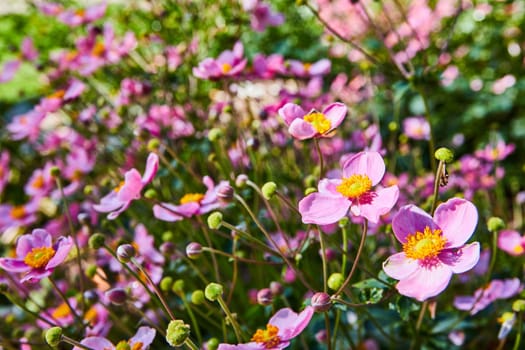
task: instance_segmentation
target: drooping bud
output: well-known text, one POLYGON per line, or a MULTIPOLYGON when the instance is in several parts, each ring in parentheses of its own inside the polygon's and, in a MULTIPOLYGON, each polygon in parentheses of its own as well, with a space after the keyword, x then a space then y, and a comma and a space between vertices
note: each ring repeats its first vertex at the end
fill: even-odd
POLYGON ((190 326, 186 324, 181 320, 172 320, 169 324, 166 333, 166 339, 169 344, 174 347, 179 347, 183 345, 188 338, 190 334, 190 326))
POLYGON ((273 295, 270 289, 268 288, 264 288, 260 290, 259 290, 257 294, 257 300, 258 304, 263 305, 268 305, 272 304, 273 300, 273 295))
POLYGON ((223 291, 223 286, 217 283, 210 283, 206 286, 205 291, 205 298, 211 301, 215 301, 222 295, 223 291))
POLYGON ((210 229, 219 229, 222 224, 222 220, 223 218, 222 213, 218 212, 213 212, 208 216, 207 221, 208 225, 210 229))
POLYGON ((196 242, 192 242, 188 244, 186 248, 186 255, 191 259, 198 259, 202 253, 202 245, 196 242))
POLYGON ((62 337, 62 328, 60 327, 52 327, 45 331, 45 337, 46 343, 52 347, 57 347, 61 341, 62 337))
POLYGON ((127 299, 127 295, 126 291, 122 288, 115 288, 113 289, 107 290, 105 294, 108 300, 112 303, 116 305, 121 305, 125 303, 127 299))
POLYGON ((151 139, 147 144, 147 150, 151 152, 154 151, 158 150, 158 149, 160 146, 160 141, 157 139, 151 139))
POLYGON ((270 284, 270 289, 272 293, 273 296, 277 296, 282 294, 284 290, 282 284, 276 281, 272 281, 270 284))
POLYGON ((318 292, 313 295, 311 299, 311 304, 315 311, 318 312, 324 312, 328 311, 331 307, 332 305, 330 296, 326 293, 322 292, 318 292))
POLYGON ((61 173, 61 169, 60 168, 56 166, 52 166, 50 169, 50 175, 55 178, 59 177, 61 173))
POLYGON ((103 234, 99 233, 94 233, 90 238, 88 242, 90 248, 94 249, 98 249, 104 246, 105 242, 105 237, 103 234))
POLYGON ((434 154, 436 159, 442 161, 446 163, 448 163, 452 162, 454 158, 454 153, 449 149, 444 147, 440 147, 442 148, 437 149, 434 154))
POLYGON ((330 275, 327 282, 328 287, 333 290, 337 290, 341 287, 344 282, 344 278, 342 274, 340 273, 334 273, 330 275))
POLYGON ((161 244, 159 248, 160 252, 165 256, 169 256, 173 254, 175 251, 175 245, 171 242, 165 242, 161 244))
POLYGON ((118 260, 122 263, 127 263, 136 255, 136 251, 134 247, 130 244, 123 244, 119 246, 118 247, 116 253, 118 260))
POLYGON ((219 201, 225 204, 229 203, 233 200, 234 196, 234 191, 233 187, 228 184, 224 184, 226 185, 221 185, 217 190, 217 197, 219 201))
POLYGON ((262 186, 261 191, 265 199, 270 200, 274 195, 277 189, 277 186, 275 182, 267 182, 262 186))
POLYGON ((192 293, 191 298, 191 302, 196 305, 200 305, 204 303, 205 299, 205 296, 203 291, 201 290, 196 290, 192 293))
POLYGON ((505 223, 501 218, 497 217, 490 217, 487 222, 487 226, 489 231, 492 232, 497 232, 505 228, 505 223))
POLYGON ((151 189, 146 190, 144 194, 144 197, 147 199, 154 199, 158 198, 158 195, 155 189, 149 188, 151 189))
POLYGON ((248 180, 248 176, 244 174, 241 174, 237 176, 235 181, 235 185, 240 188, 243 188, 246 184, 248 180))
POLYGON ((219 341, 217 338, 211 338, 206 342, 207 348, 209 350, 217 350, 218 347, 220 342, 219 341))

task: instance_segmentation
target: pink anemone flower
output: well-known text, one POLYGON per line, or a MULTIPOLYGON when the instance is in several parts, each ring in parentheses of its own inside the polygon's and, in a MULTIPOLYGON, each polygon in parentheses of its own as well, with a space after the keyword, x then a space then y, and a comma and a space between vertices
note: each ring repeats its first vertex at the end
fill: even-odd
POLYGON ((460 198, 453 198, 438 206, 433 217, 421 209, 413 205, 408 205, 401 208, 392 220, 392 228, 396 238, 403 244, 403 252, 397 253, 389 257, 383 264, 383 269, 390 277, 399 280, 396 287, 400 294, 422 301, 439 294, 447 287, 453 274, 462 273, 471 269, 477 264, 480 254, 480 242, 465 244, 474 232, 478 219, 477 209, 471 202, 460 198))
POLYGON ((145 185, 151 182, 158 169, 159 160, 157 155, 153 153, 150 153, 147 159, 146 167, 143 176, 134 168, 125 173, 125 180, 120 183, 116 188, 107 195, 101 199, 100 204, 93 205, 93 207, 97 212, 109 213, 107 217, 108 219, 112 220, 119 216, 122 212, 128 208, 132 201, 140 198, 140 194, 145 185))
POLYGON ((499 233, 498 238, 498 247, 509 254, 515 256, 519 256, 525 253, 525 237, 520 235, 517 231, 511 230, 504 230, 499 233))
POLYGON ((245 350, 284 349, 290 345, 290 341, 301 333, 308 325, 313 315, 314 311, 311 306, 307 306, 303 311, 298 314, 289 308, 280 309, 268 322, 265 330, 258 329, 252 337, 250 343, 234 345, 228 344, 220 344, 217 350, 245 350))
POLYGON ((217 59, 211 58, 206 58, 200 62, 198 66, 193 68, 193 73, 197 78, 206 79, 216 79, 227 76, 235 76, 241 72, 245 67, 247 63, 247 59, 243 57, 244 55, 244 49, 241 42, 238 42, 234 45, 233 50, 226 50, 221 53, 217 59))
POLYGON ((425 118, 420 116, 410 117, 404 119, 403 124, 404 133, 410 138, 417 140, 430 140, 430 134, 431 130, 430 125, 425 118))
POLYGON ((299 202, 299 210, 302 216, 303 223, 311 223, 321 225, 326 225, 338 222, 342 218, 346 216, 349 210, 353 215, 364 217, 373 223, 377 223, 381 215, 387 214, 395 204, 399 195, 399 188, 395 185, 373 191, 372 187, 378 184, 384 176, 385 170, 385 165, 380 153, 372 151, 365 151, 357 154, 348 159, 343 166, 341 179, 323 179, 319 182, 318 191, 310 194, 299 202))
MULTIPOLYGON (((120 342, 116 346, 106 338, 102 337, 93 336, 84 338, 80 343, 85 346, 91 349, 96 350, 114 350, 124 348, 136 349, 145 350, 149 348, 155 337, 156 333, 155 329, 150 327, 143 326, 140 327, 135 335, 127 341, 124 340, 120 342), (126 347, 122 345, 129 345, 126 347)), ((81 350, 81 347, 74 347, 73 350, 81 350)))
POLYGON ((457 309, 467 311, 472 315, 473 315, 484 309, 497 299, 507 299, 512 297, 519 293, 522 288, 521 282, 517 277, 512 279, 500 280, 493 280, 485 287, 476 290, 473 296, 456 296, 454 300, 454 305, 457 309))
POLYGON ((51 234, 43 229, 34 229, 31 234, 22 235, 18 240, 16 248, 16 258, 0 258, 0 267, 8 272, 25 273, 19 282, 36 282, 50 275, 56 267, 65 261, 73 245, 73 241, 71 237, 60 237, 53 245, 51 234))
POLYGON ((315 137, 326 137, 343 122, 347 112, 347 107, 341 103, 333 103, 328 106, 321 112, 314 110, 307 113, 298 105, 292 103, 288 103, 280 108, 278 112, 288 126, 290 134, 294 137, 300 140, 309 139, 315 137))

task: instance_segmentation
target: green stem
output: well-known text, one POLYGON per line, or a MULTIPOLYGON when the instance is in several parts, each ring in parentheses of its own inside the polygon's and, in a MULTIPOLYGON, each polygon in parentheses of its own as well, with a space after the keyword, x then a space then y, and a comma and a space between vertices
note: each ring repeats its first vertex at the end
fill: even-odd
POLYGON ((56 284, 53 279, 49 276, 48 279, 53 287, 63 300, 66 304, 70 310, 75 319, 79 322, 80 326, 83 327, 84 323, 81 317, 77 314, 76 310, 72 307, 67 297, 66 296, 60 289, 56 284))
POLYGON ((319 181, 323 178, 324 166, 324 161, 322 152, 319 144, 319 140, 318 138, 314 138, 314 141, 315 147, 317 151, 319 159, 320 172, 319 175, 319 181))
POLYGON ((187 311, 190 318, 197 337, 198 342, 202 344, 202 337, 198 323, 191 307, 187 301, 183 292, 179 293, 178 294, 182 301, 184 306, 187 311))
MULTIPOLYGON (((440 181, 442 175, 445 168, 445 162, 440 160, 438 164, 436 172, 434 181, 433 196, 431 210, 431 215, 433 216, 436 209, 439 195, 439 191, 440 181)), ((430 158, 434 159, 433 156, 430 158)))
POLYGON ((343 274, 346 273, 347 258, 348 244, 348 233, 345 225, 341 228, 342 230, 342 263, 341 270, 343 274))
POLYGON ((191 339, 187 338, 184 343, 184 345, 185 345, 191 350, 199 350, 198 346, 194 343, 191 339))
POLYGON ((430 115, 431 117, 430 109, 427 98, 422 88, 416 88, 423 101, 425 112, 425 117, 430 127, 429 140, 429 154, 430 162, 432 170, 436 170, 436 160, 433 153, 434 153, 435 145, 433 136, 431 120, 430 115))
POLYGON ((410 348, 411 350, 419 347, 420 330, 424 316, 428 306, 428 301, 424 301, 421 307, 416 324, 415 331, 415 335, 411 344, 410 348))
POLYGON ((242 337, 242 333, 239 325, 229 309, 222 296, 219 296, 217 300, 222 309, 226 315, 227 317, 228 322, 230 323, 234 330, 234 332, 239 343, 242 343, 243 341, 242 337))
POLYGON ((82 349, 89 350, 94 350, 94 349, 84 345, 77 341, 62 334, 61 341, 82 349))
MULTIPOLYGON (((207 225, 205 225, 203 221, 201 216, 197 216, 197 219, 199 223, 202 228, 206 242, 209 247, 212 247, 212 242, 209 233, 207 225)), ((212 264, 213 266, 216 280, 220 283, 221 281, 220 275, 219 268, 215 254, 212 251, 211 256, 212 264)))
POLYGON ((322 273, 323 271, 323 290, 326 294, 327 290, 327 274, 328 274, 327 270, 326 249, 322 231, 318 228, 320 245, 321 249, 322 273))
POLYGON ((518 321, 517 330, 517 334, 514 345, 513 350, 517 350, 521 347, 520 346, 522 331, 522 316, 520 311, 517 315, 518 321))
POLYGON ((324 313, 325 325, 326 333, 328 341, 327 342, 327 350, 331 350, 332 349, 332 345, 330 339, 331 339, 330 332, 330 321, 329 316, 327 312, 324 313))

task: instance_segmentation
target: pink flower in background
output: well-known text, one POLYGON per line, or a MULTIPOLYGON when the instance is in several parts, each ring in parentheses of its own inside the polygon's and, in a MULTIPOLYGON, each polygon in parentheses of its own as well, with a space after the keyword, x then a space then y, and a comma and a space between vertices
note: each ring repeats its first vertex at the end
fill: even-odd
POLYGON ((520 235, 517 231, 511 230, 502 230, 498 236, 498 247, 509 254, 515 256, 519 256, 525 253, 525 237, 520 235))
POLYGON ((493 302, 498 299, 507 299, 512 297, 519 293, 522 288, 521 282, 517 277, 512 279, 500 280, 493 280, 485 287, 476 290, 473 296, 456 296, 454 299, 454 306, 460 310, 469 311, 471 315, 475 314, 489 306, 493 302))
POLYGON ((153 207, 154 215, 157 219, 170 222, 179 221, 195 215, 201 215, 220 207, 222 205, 219 201, 217 195, 218 190, 223 186, 228 185, 228 181, 221 181, 216 187, 213 181, 209 176, 205 176, 202 181, 207 188, 206 193, 186 193, 180 200, 180 204, 176 205, 168 203, 162 203, 153 207))
POLYGON ((427 120, 423 117, 418 116, 416 117, 408 117, 403 120, 403 129, 405 134, 410 138, 417 140, 430 140, 430 125, 427 120))
POLYGON ((197 77, 203 79, 216 79, 227 76, 236 76, 244 69, 247 63, 247 59, 243 57, 244 55, 244 49, 241 42, 237 42, 233 47, 233 51, 227 50, 222 52, 217 59, 211 58, 206 58, 200 62, 198 66, 193 68, 193 74, 197 77))
POLYGON ((303 140, 315 137, 325 137, 342 123, 347 113, 347 107, 341 103, 333 103, 328 106, 321 112, 314 110, 307 113, 298 105, 292 103, 288 103, 280 108, 278 112, 288 126, 290 134, 294 137, 300 140, 303 140))
POLYGON ((13 79, 14 76, 20 67, 21 63, 22 62, 18 59, 14 59, 14 60, 7 61, 0 72, 0 83, 4 83, 8 82, 13 79))
POLYGON ((271 7, 267 4, 260 0, 243 0, 243 9, 251 14, 251 27, 256 31, 261 32, 265 30, 269 26, 277 26, 281 25, 284 21, 284 16, 280 13, 272 11, 271 7))
MULTIPOLYGON (((84 338, 80 343, 85 346, 91 349, 96 350, 114 350, 124 348, 122 345, 127 344, 127 348, 134 349, 143 350, 147 350, 153 341, 156 335, 156 331, 154 328, 143 326, 138 328, 137 333, 133 337, 126 341, 124 340, 118 343, 116 347, 113 343, 106 338, 93 336, 84 338)), ((83 350, 78 347, 74 347, 73 350, 83 350)))
POLYGON ((466 245, 466 241, 470 238, 474 231, 478 220, 477 208, 469 201, 459 198, 453 198, 438 206, 433 217, 414 205, 408 205, 401 208, 392 220, 392 228, 397 240, 403 244, 403 252, 392 255, 383 264, 383 269, 390 277, 399 280, 396 287, 400 294, 422 301, 439 294, 447 287, 453 274, 461 273, 469 270, 477 264, 480 254, 480 243, 476 242, 466 245))
POLYGON ((284 74, 286 70, 284 63, 284 59, 282 55, 274 54, 266 56, 259 53, 254 56, 253 63, 253 69, 256 75, 260 77, 265 79, 269 79, 273 78, 276 74, 284 74))
POLYGON ((74 10, 72 9, 57 11, 58 17, 57 15, 58 20, 69 26, 73 27, 78 26, 84 24, 90 23, 104 16, 107 7, 107 3, 105 1, 98 4, 88 7, 84 9, 80 9, 74 10))
POLYGON ((396 185, 372 191, 372 187, 378 184, 384 176, 385 166, 383 159, 378 152, 369 151, 356 154, 344 163, 342 171, 342 179, 323 179, 319 182, 318 191, 310 194, 299 202, 299 210, 302 216, 303 223, 310 223, 325 225, 337 222, 350 211, 353 215, 366 218, 373 223, 377 223, 381 215, 387 214, 396 203, 399 193, 399 189, 396 185))
POLYGON ((313 63, 304 63, 300 61, 296 60, 288 60, 287 62, 289 66, 289 72, 294 75, 300 77, 311 77, 315 76, 324 75, 330 72, 331 67, 331 63, 329 59, 322 59, 318 61, 313 63))
POLYGON ((9 272, 22 273, 24 274, 20 282, 35 282, 50 275, 57 266, 64 262, 73 246, 73 241, 71 237, 61 237, 53 244, 51 235, 46 231, 42 229, 34 229, 32 233, 21 236, 18 240, 16 250, 16 258, 0 258, 0 268, 9 272))
POLYGON ((10 155, 9 151, 5 150, 1 152, 0 153, 0 196, 3 192, 3 191, 9 180, 10 173, 9 164, 10 159, 10 155))
POLYGON ((33 197, 41 197, 45 196, 50 192, 53 187, 55 182, 51 174, 51 169, 54 165, 48 162, 42 169, 38 169, 34 170, 31 176, 28 181, 24 187, 24 190, 27 195, 33 197))
POLYGON ((157 138, 165 135, 171 139, 179 137, 190 136, 195 132, 193 125, 186 118, 183 108, 179 106, 158 105, 154 104, 150 108, 147 115, 141 115, 136 118, 135 122, 140 129, 146 130, 157 138))
POLYGON ((487 144, 484 149, 480 150, 476 150, 475 155, 480 158, 490 162, 499 161, 505 159, 509 155, 515 150, 515 144, 506 144, 504 140, 499 140, 494 144, 487 144))
POLYGON ((283 349, 289 346, 292 339, 298 336, 308 325, 314 313, 313 307, 307 306, 303 311, 298 314, 289 308, 283 308, 276 312, 268 322, 266 329, 258 329, 252 337, 250 343, 234 345, 228 344, 220 344, 217 350, 258 350, 271 349, 276 350, 283 349))
POLYGON ((100 204, 93 205, 93 207, 97 212, 109 213, 107 218, 111 220, 119 216, 122 212, 128 208, 132 201, 140 198, 140 194, 144 186, 151 182, 158 169, 159 160, 157 155, 151 152, 148 157, 145 170, 143 176, 141 177, 139 172, 134 168, 125 173, 125 180, 120 183, 118 187, 102 198, 100 204))
POLYGON ((33 223, 37 220, 36 214, 38 210, 39 204, 39 200, 32 200, 24 204, 18 205, 4 204, 0 204, 0 232, 1 232, 10 228, 15 228, 27 226, 33 223))
POLYGON ((38 57, 38 52, 35 47, 33 43, 33 41, 31 37, 25 37, 22 42, 20 49, 21 49, 21 54, 24 59, 29 61, 33 61, 37 59, 38 57))

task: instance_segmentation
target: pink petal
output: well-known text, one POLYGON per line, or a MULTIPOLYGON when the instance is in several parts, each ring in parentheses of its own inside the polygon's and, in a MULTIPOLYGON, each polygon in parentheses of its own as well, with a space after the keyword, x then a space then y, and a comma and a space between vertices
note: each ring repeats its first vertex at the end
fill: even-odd
POLYGON ((12 60, 7 62, 6 62, 3 67, 2 71, 0 71, 0 83, 4 83, 9 81, 13 79, 14 76, 18 70, 21 64, 21 60, 12 60))
POLYGON ((123 202, 117 198, 117 194, 115 191, 111 191, 109 194, 102 198, 100 204, 94 204, 93 207, 96 211, 105 213, 107 212, 111 212, 120 208, 126 203, 124 202, 123 202))
POLYGON ((323 194, 332 195, 336 197, 340 197, 343 195, 337 191, 336 187, 341 184, 341 180, 339 179, 323 179, 319 181, 318 187, 319 193, 323 194))
POLYGON ((453 273, 461 273, 467 271, 471 269, 478 263, 480 254, 480 246, 479 242, 475 242, 458 249, 446 249, 440 253, 439 258, 443 263, 449 265, 453 273))
POLYGON ((454 307, 455 307, 460 310, 467 311, 471 310, 474 311, 473 306, 474 306, 476 302, 476 298, 472 296, 457 296, 456 298, 455 296, 453 303, 454 307))
POLYGON ((443 231, 443 236, 447 239, 448 243, 447 247, 460 247, 471 237, 476 227, 478 220, 478 213, 476 207, 470 202, 461 198, 453 198, 438 206, 434 215, 435 221, 443 231))
POLYGON ((298 119, 302 119, 305 114, 306 114, 303 109, 299 106, 295 104, 291 103, 288 103, 284 105, 284 106, 280 108, 278 112, 279 114, 284 120, 287 125, 291 124, 293 120, 298 119))
POLYGON ((383 269, 386 274, 391 277, 395 279, 400 280, 406 278, 417 270, 419 266, 419 262, 415 259, 407 258, 404 252, 400 252, 393 255, 388 258, 383 264, 383 269))
POLYGON ((356 154, 346 161, 343 166, 343 177, 349 177, 355 174, 366 175, 371 179, 373 187, 380 182, 384 175, 385 171, 385 165, 382 156, 378 152, 372 151, 364 151, 356 154))
POLYGON ((357 204, 360 209, 360 216, 364 217, 373 223, 378 223, 380 216, 387 214, 392 208, 396 203, 399 195, 399 191, 398 187, 394 185, 389 187, 378 190, 370 203, 361 203, 357 204))
POLYGON ((139 349, 144 349, 148 347, 153 341, 155 337, 157 331, 153 328, 145 326, 139 328, 136 334, 136 335, 129 339, 129 343, 132 348, 135 343, 140 342, 142 343, 142 347, 139 349))
POLYGON ((518 293, 522 288, 521 281, 517 278, 513 278, 511 279, 507 279, 503 281, 503 285, 501 293, 499 296, 500 299, 504 299, 512 297, 518 293))
POLYGON ((299 202, 299 210, 302 216, 303 223, 312 223, 320 225, 325 225, 337 222, 346 215, 351 204, 351 201, 341 196, 340 198, 319 193, 311 193, 299 202))
POLYGON ((396 287, 400 294, 417 299, 419 301, 423 301, 431 297, 433 297, 441 293, 447 286, 452 276, 452 270, 446 265, 442 264, 436 266, 431 269, 421 268, 418 269, 406 279, 402 279, 396 286, 396 287))
POLYGON ((331 63, 330 60, 326 59, 322 59, 312 64, 312 65, 309 70, 310 75, 321 75, 326 74, 330 71, 331 67, 331 63))
POLYGON ((52 274, 52 270, 50 270, 34 269, 30 271, 25 275, 23 277, 20 281, 22 283, 27 283, 25 282, 34 283, 40 281, 40 280, 49 276, 52 274))
MULTIPOLYGON (((249 343, 233 345, 234 344, 220 344, 217 350, 263 350, 267 348, 262 343, 250 342, 249 343)), ((281 348, 280 346, 279 349, 281 348)))
POLYGON ((31 269, 32 268, 25 264, 23 260, 19 259, 7 258, 0 258, 0 268, 10 272, 25 272, 31 270, 31 269))
POLYGON ((313 315, 313 309, 311 306, 307 306, 303 311, 298 314, 289 308, 280 309, 267 323, 275 326, 279 328, 278 334, 283 342, 291 339, 295 337, 305 329, 308 325, 313 315))
POLYGON ((438 228, 430 215, 415 205, 407 205, 402 207, 394 217, 392 221, 392 228, 396 237, 401 243, 405 243, 407 235, 413 234, 418 231, 423 233, 426 226, 433 230, 438 228))
POLYGON ((74 244, 72 239, 73 238, 69 237, 66 239, 62 239, 59 244, 55 254, 52 259, 50 259, 46 266, 46 269, 51 269, 57 266, 63 262, 68 256, 68 255, 74 244))
POLYGON ((314 137, 317 133, 317 132, 310 123, 305 122, 303 119, 296 119, 291 122, 291 123, 288 130, 291 135, 296 138, 300 140, 303 140, 308 139, 314 137))
POLYGON ((158 168, 159 164, 159 160, 158 155, 154 153, 150 153, 148 156, 146 166, 144 173, 142 177, 142 183, 143 185, 147 184, 152 181, 153 177, 156 175, 158 168))
POLYGON ((142 179, 139 172, 135 169, 130 169, 132 170, 127 171, 125 175, 125 180, 124 184, 117 193, 117 197, 120 201, 124 202, 128 202, 140 198, 140 193, 143 187, 142 179))
POLYGON ((52 246, 52 238, 50 234, 50 233, 43 229, 34 229, 31 234, 33 247, 48 247, 52 246))
POLYGON ((347 108, 344 104, 340 103, 333 103, 326 107, 323 111, 323 113, 328 120, 330 120, 331 125, 331 129, 335 129, 336 128, 341 124, 345 117, 347 112, 347 108))
MULTIPOLYGON (((94 350, 107 350, 105 349, 111 350, 115 349, 114 345, 108 340, 106 338, 93 336, 94 337, 88 337, 82 340, 80 343, 94 350)), ((81 348, 76 347, 72 350, 81 350, 81 348)))
POLYGON ((509 254, 514 256, 518 256, 524 254, 525 250, 522 244, 523 239, 520 234, 516 231, 510 230, 504 230, 499 233, 498 238, 498 247, 509 254))

